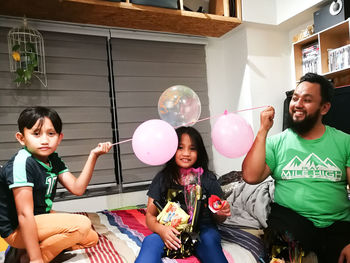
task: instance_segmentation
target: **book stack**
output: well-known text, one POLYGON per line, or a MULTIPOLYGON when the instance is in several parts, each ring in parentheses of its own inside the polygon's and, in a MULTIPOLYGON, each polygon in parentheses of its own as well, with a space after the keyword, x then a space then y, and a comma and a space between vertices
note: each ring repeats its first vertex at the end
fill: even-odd
POLYGON ((321 74, 321 65, 319 48, 319 44, 316 42, 302 49, 302 67, 303 75, 310 72, 313 73, 321 74))
POLYGON ((332 49, 328 50, 328 63, 329 71, 334 71, 343 69, 348 68, 350 67, 350 44, 336 49, 332 49))

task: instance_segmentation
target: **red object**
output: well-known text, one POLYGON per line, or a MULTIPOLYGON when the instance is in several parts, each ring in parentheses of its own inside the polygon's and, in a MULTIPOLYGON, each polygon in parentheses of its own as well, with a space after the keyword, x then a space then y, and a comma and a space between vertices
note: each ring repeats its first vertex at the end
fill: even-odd
POLYGON ((225 205, 226 201, 222 201, 219 197, 215 195, 211 195, 208 200, 208 205, 210 210, 214 213, 216 213, 225 205))

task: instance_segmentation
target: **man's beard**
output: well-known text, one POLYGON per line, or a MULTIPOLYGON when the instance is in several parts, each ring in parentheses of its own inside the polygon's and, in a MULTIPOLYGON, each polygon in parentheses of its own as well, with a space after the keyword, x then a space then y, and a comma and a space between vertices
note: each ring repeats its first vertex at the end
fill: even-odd
POLYGON ((299 121, 297 121, 293 120, 292 115, 293 114, 289 113, 287 121, 288 127, 290 128, 296 133, 300 135, 303 135, 310 131, 315 125, 318 120, 320 113, 320 109, 318 109, 314 114, 306 116, 303 120, 299 121))

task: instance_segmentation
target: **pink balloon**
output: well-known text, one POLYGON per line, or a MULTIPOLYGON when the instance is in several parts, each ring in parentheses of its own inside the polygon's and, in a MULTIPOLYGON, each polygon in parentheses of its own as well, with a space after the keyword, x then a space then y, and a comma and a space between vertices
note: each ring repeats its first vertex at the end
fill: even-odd
POLYGON ((174 129, 170 124, 163 120, 153 119, 145 122, 138 126, 133 135, 132 140, 132 144, 133 150, 138 159, 146 164, 153 165, 160 165, 165 163, 173 157, 177 149, 178 145, 178 140, 177 135, 174 129))
POLYGON ((233 113, 223 114, 225 115, 220 116, 214 125, 211 136, 212 136, 212 141, 215 148, 219 153, 229 158, 235 158, 240 157, 246 154, 252 146, 254 138, 254 134, 252 129, 250 125, 245 121, 245 119, 238 115, 233 113))

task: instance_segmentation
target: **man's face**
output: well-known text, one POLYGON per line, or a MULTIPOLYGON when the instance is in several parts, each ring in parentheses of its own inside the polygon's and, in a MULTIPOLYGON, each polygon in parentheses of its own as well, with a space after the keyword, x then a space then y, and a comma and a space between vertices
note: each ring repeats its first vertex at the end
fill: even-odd
POLYGON ((304 134, 311 130, 316 124, 317 122, 322 121, 322 116, 328 112, 324 108, 320 91, 320 84, 316 83, 305 82, 300 83, 297 87, 294 92, 289 106, 289 120, 288 120, 290 128, 294 130, 297 134, 304 134))

